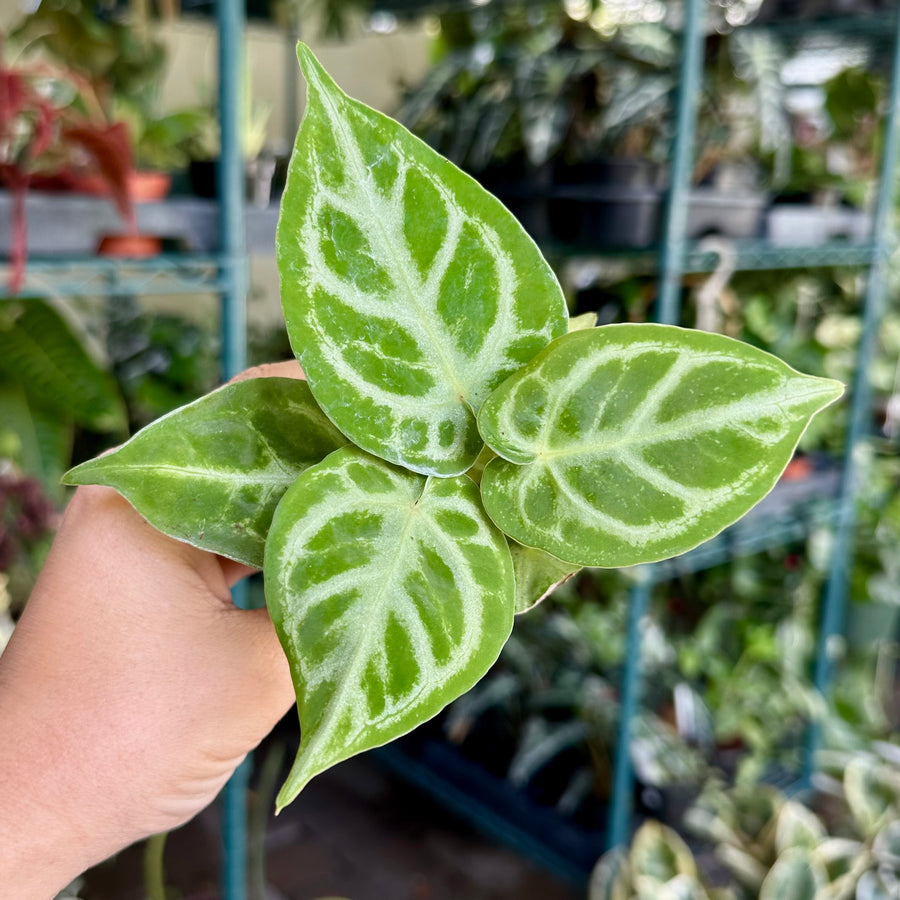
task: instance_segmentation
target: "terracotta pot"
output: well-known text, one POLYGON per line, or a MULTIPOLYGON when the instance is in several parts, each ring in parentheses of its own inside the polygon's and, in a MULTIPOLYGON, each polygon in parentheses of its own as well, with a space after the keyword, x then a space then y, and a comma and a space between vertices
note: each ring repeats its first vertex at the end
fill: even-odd
POLYGON ((119 234, 117 235, 107 235, 102 238, 98 247, 98 255, 122 258, 139 259, 144 259, 158 256, 162 249, 162 241, 158 236, 139 234, 119 234))
POLYGON ((170 173, 147 170, 132 172, 128 179, 129 195, 134 202, 158 201, 164 199, 171 189, 172 177, 170 173))
MULTIPOLYGON (((96 196, 110 196, 110 185, 99 173, 66 171, 52 176, 36 176, 32 180, 32 187, 43 190, 71 192, 96 196)), ((147 170, 131 172, 128 177, 128 193, 133 202, 149 202, 163 200, 171 190, 172 177, 170 173, 147 170)))

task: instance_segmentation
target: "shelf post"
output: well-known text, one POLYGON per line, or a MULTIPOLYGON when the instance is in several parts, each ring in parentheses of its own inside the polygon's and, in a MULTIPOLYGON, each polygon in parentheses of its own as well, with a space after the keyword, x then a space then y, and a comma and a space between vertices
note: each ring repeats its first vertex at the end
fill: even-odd
MULTIPOLYGON (((661 254, 660 287, 655 319, 663 324, 677 324, 679 318, 680 292, 686 257, 686 237, 699 96, 702 85, 704 54, 704 18, 705 0, 686 0, 682 36, 682 56, 679 71, 679 86, 676 103, 670 179, 664 215, 661 254)), ((639 580, 630 591, 626 643, 620 690, 620 706, 614 756, 613 781, 608 820, 607 848, 626 846, 629 842, 632 822, 634 781, 630 753, 633 720, 638 715, 643 671, 641 655, 641 626, 648 611, 654 581, 651 568, 641 571, 639 580)))
MULTIPOLYGON (((873 212, 871 241, 873 253, 865 288, 861 339, 858 346, 849 422, 839 496, 839 504, 827 579, 822 600, 817 648, 813 677, 814 688, 824 695, 830 687, 834 673, 834 641, 844 630, 845 608, 854 553, 853 545, 857 526, 857 497, 860 457, 871 430, 872 399, 871 362, 876 355, 878 332, 886 301, 889 257, 895 244, 891 218, 896 196, 896 173, 900 125, 900 11, 895 17, 891 80, 877 196, 873 212)), ((821 727, 814 723, 809 730, 804 762, 803 783, 808 788, 815 769, 815 758, 821 739, 821 727)))
POLYGON ((626 641, 620 688, 620 704, 613 764, 613 780, 607 826, 607 849, 627 846, 630 841, 633 807, 633 792, 634 786, 630 750, 633 720, 638 715, 643 671, 641 655, 641 629, 649 608, 653 584, 651 567, 641 567, 638 572, 638 582, 629 590, 626 641))
POLYGON ((671 170, 662 226, 660 287, 655 319, 665 324, 677 324, 679 320, 681 284, 685 262, 686 238, 695 145, 696 122, 702 84, 705 40, 704 25, 704 0, 686 0, 682 36, 682 53, 675 113, 675 131, 672 147, 671 170))
MULTIPOLYGON (((217 176, 220 222, 220 262, 223 285, 221 308, 222 374, 227 379, 246 368, 246 301, 248 285, 245 226, 245 170, 241 141, 241 120, 244 62, 243 33, 244 19, 243 0, 217 0, 218 33, 218 74, 220 141, 220 155, 217 176)), ((248 880, 247 851, 247 785, 252 764, 249 755, 225 787, 222 800, 222 900, 246 900, 248 880)), ((242 582, 232 590, 236 606, 247 607, 246 582, 242 582)))

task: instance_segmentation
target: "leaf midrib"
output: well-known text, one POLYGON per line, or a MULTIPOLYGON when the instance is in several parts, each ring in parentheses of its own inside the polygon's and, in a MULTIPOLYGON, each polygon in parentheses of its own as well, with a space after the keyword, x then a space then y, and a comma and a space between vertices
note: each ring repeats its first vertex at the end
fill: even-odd
POLYGON ((429 340, 432 349, 454 391, 467 406, 469 390, 460 380, 456 370, 431 325, 430 318, 417 301, 417 295, 409 281, 409 274, 406 265, 400 263, 375 203, 374 196, 371 186, 370 172, 358 152, 357 142, 349 138, 346 121, 337 109, 328 91, 322 87, 320 81, 319 92, 324 102, 328 104, 331 114, 329 118, 340 132, 343 143, 352 149, 347 156, 349 163, 355 170, 358 177, 357 183, 366 185, 362 191, 371 212, 370 224, 374 221, 374 231, 379 234, 381 244, 387 251, 386 255, 394 263, 393 270, 405 291, 412 307, 416 310, 421 328, 429 340))
MULTIPOLYGON (((370 657, 370 646, 375 637, 383 635, 386 613, 390 611, 390 603, 382 602, 388 592, 388 588, 395 583, 396 576, 409 553, 407 537, 415 517, 412 509, 421 501, 425 487, 424 483, 417 499, 411 504, 399 536, 400 552, 395 555, 386 577, 382 579, 377 589, 366 596, 367 607, 378 612, 377 623, 360 616, 359 620, 362 636, 351 656, 350 662, 338 682, 337 690, 332 694, 325 712, 304 751, 310 761, 316 761, 316 752, 325 738, 331 736, 334 719, 347 710, 343 700, 351 687, 358 688, 361 682, 358 676, 360 669, 370 657)), ((390 508, 398 508, 397 504, 385 504, 390 508)), ((313 777, 314 773, 307 775, 306 781, 313 777)), ((405 503, 399 505, 400 510, 406 507, 405 503)))
POLYGON ((631 428, 620 430, 614 439, 605 441, 582 441, 554 449, 547 447, 536 450, 534 461, 546 461, 567 456, 602 455, 614 455, 619 451, 627 451, 636 446, 648 446, 692 434, 701 434, 724 427, 734 427, 731 422, 744 420, 738 416, 729 416, 726 421, 721 421, 729 411, 754 414, 770 406, 799 406, 807 399, 826 397, 827 392, 821 389, 811 389, 801 394, 794 394, 782 401, 773 399, 760 403, 758 397, 740 400, 727 406, 717 407, 710 410, 695 411, 678 419, 676 424, 662 428, 655 428, 648 433, 631 428), (721 413, 723 417, 710 423, 712 413, 721 413))
POLYGON ((287 473, 280 475, 276 472, 264 470, 251 477, 242 477, 237 470, 201 468, 166 464, 133 462, 116 465, 103 465, 101 469, 104 473, 111 473, 122 472, 129 474, 138 471, 166 472, 220 482, 226 479, 229 484, 283 484, 295 477, 295 473, 287 473))

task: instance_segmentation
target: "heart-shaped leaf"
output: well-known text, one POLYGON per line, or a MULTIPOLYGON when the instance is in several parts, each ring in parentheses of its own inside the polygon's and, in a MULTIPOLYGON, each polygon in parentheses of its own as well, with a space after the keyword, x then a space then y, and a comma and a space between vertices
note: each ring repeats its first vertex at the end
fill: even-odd
POLYGON ((251 379, 230 384, 151 423, 113 453, 89 461, 69 471, 63 480, 68 484, 100 484, 115 488, 157 529, 177 539, 261 569, 269 525, 279 500, 300 473, 347 442, 318 408, 305 381, 276 377, 251 379))
POLYGON ((500 528, 515 540, 580 565, 618 567, 653 561, 683 553, 718 533, 748 511, 775 485, 813 414, 840 396, 843 386, 832 380, 802 375, 769 354, 729 338, 665 325, 609 325, 569 334, 557 340, 498 388, 482 407, 478 423, 486 443, 500 455, 484 469, 481 486, 486 509, 500 528))
POLYGON ((276 801, 280 808, 289 803, 312 777, 341 760, 402 735, 429 718, 477 682, 497 658, 512 629, 515 584, 507 542, 483 511, 476 485, 465 476, 440 480, 410 473, 348 446, 307 470, 287 492, 276 510, 266 550, 265 572, 267 604, 290 663, 298 700, 302 739, 296 762, 276 801))
POLYGON ((650 877, 659 884, 664 883, 679 875, 698 876, 697 867, 692 853, 682 838, 671 828, 651 820, 640 827, 633 838, 629 858, 633 874, 650 877))
POLYGON ((309 88, 308 105, 292 156, 276 241, 285 317, 290 339, 320 406, 353 443, 378 456, 420 473, 453 476, 467 471, 482 447, 474 416, 491 390, 568 326, 563 294, 547 262, 511 214, 476 182, 392 120, 343 94, 302 43, 297 51, 309 88))
POLYGON ((806 848, 793 847, 780 854, 761 885, 759 893, 759 900, 815 900, 819 891, 827 882, 827 874, 806 848))
POLYGON ((845 768, 843 778, 844 794, 853 817, 861 832, 867 837, 875 835, 886 822, 896 819, 900 808, 900 773, 892 766, 879 762, 869 756, 861 755, 850 759, 845 768))
POLYGON ((779 853, 791 847, 801 847, 812 849, 818 846, 826 836, 826 830, 820 819, 807 807, 797 801, 787 800, 781 808, 776 821, 775 836, 775 849, 779 853))

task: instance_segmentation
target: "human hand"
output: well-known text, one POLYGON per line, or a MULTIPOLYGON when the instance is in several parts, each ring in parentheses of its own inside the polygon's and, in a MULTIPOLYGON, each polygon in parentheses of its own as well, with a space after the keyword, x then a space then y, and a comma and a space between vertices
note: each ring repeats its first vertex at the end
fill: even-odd
MULTIPOLYGON (((244 611, 233 606, 229 588, 252 570, 167 537, 148 525, 120 495, 105 487, 81 487, 73 495, 44 568, 0 665, 0 896, 26 900, 50 897, 85 869, 139 839, 181 825, 210 803, 248 752, 256 746, 295 701, 288 665, 266 610, 244 611)), ((303 377, 296 362, 250 369, 243 377, 262 375, 303 377)))

